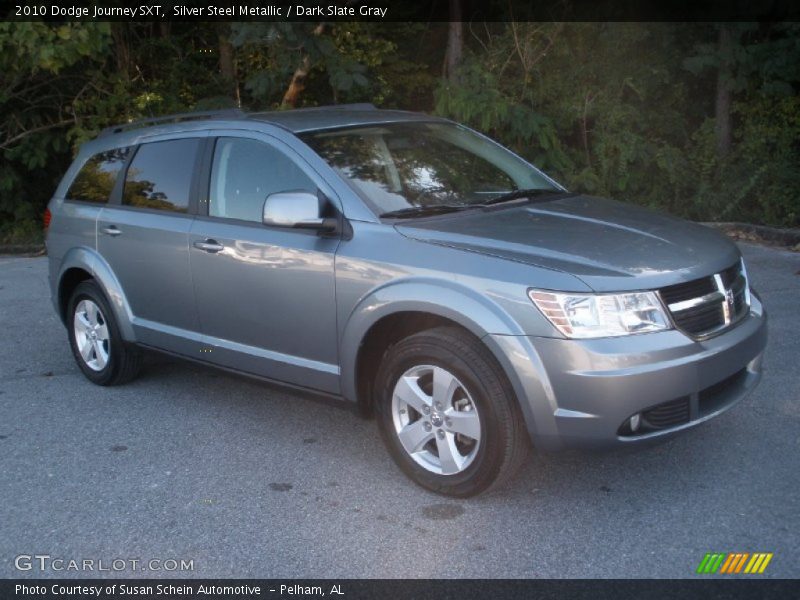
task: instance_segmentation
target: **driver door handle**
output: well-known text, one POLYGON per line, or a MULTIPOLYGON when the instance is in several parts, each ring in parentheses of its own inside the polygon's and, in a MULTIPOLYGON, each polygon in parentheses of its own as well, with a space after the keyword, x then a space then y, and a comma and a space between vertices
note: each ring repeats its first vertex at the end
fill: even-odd
POLYGON ((193 244, 194 247, 198 249, 203 250, 209 253, 216 253, 224 250, 224 246, 220 244, 215 240, 211 239, 207 239, 203 241, 195 241, 193 244))
POLYGON ((120 235, 123 232, 114 225, 110 225, 102 228, 101 231, 106 234, 113 237, 120 235))

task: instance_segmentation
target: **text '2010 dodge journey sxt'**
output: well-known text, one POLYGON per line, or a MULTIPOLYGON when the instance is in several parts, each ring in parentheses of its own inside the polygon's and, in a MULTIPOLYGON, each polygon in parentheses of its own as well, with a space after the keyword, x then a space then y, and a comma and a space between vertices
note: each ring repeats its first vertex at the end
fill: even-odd
POLYGON ((506 482, 524 460, 531 443, 538 448, 633 446, 669 436, 717 416, 751 391, 759 380, 766 339, 766 315, 735 244, 710 229, 628 204, 571 193, 512 152, 462 125, 426 115, 352 105, 269 113, 220 112, 173 116, 109 128, 83 147, 57 189, 46 214, 50 281, 54 305, 66 326, 75 360, 86 377, 99 385, 123 384, 138 373, 142 348, 150 348, 355 403, 366 415, 374 414, 389 452, 402 470, 421 486, 449 495, 470 496, 506 482))

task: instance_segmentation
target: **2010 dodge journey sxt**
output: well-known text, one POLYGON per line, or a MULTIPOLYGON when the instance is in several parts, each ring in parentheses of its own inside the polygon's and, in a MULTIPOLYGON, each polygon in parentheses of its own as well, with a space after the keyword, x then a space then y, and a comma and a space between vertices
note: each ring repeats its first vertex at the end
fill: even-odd
POLYGON ((718 415, 751 391, 760 378, 767 318, 735 245, 712 230, 632 205, 571 193, 516 155, 463 125, 425 115, 354 105, 270 113, 196 113, 122 125, 85 144, 49 203, 47 243, 53 304, 66 325, 73 354, 84 375, 98 385, 122 384, 138 374, 141 348, 150 348, 354 402, 367 414, 374 414, 391 456, 410 478, 429 489, 456 496, 474 495, 506 481, 521 464, 531 443, 545 449, 580 446, 636 445, 684 430, 718 415))

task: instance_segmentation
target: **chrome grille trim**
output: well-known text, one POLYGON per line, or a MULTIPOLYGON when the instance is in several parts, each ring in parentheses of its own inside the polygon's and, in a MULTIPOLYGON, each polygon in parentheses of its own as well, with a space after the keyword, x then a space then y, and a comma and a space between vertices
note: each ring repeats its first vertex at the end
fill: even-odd
POLYGON ((664 288, 658 292, 662 301, 667 307, 674 326, 694 339, 705 339, 721 333, 731 327, 748 314, 750 305, 749 283, 743 261, 741 260, 722 271, 703 278, 664 288), (668 304, 664 297, 676 299, 676 290, 680 290, 677 296, 685 298, 668 304), (692 287, 703 295, 686 298, 692 287))
POLYGON ((720 302, 724 299, 724 294, 719 291, 716 291, 706 295, 670 304, 668 304, 668 307, 671 312, 679 312, 702 305, 720 302))

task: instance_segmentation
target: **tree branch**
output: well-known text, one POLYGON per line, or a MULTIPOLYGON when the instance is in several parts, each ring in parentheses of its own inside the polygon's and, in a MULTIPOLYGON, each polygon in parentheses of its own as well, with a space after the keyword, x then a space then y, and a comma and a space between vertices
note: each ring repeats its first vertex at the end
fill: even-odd
POLYGON ((17 142, 31 135, 52 129, 62 127, 69 124, 74 123, 74 119, 66 119, 60 121, 44 125, 27 130, 4 140, 0 145, 0 149, 5 150, 9 148, 17 142))

